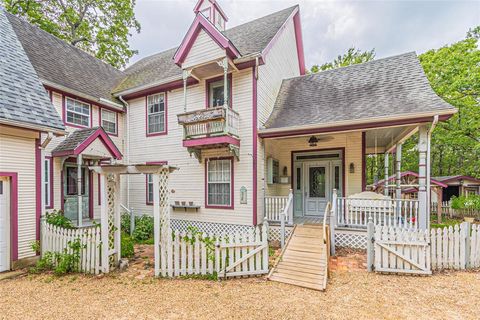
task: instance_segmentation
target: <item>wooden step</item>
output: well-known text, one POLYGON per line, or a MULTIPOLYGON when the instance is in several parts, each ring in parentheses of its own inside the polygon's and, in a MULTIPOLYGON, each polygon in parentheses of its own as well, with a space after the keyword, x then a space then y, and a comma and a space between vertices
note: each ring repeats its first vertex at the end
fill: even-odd
POLYGON ((294 285, 311 289, 322 291, 324 290, 323 285, 320 283, 315 283, 307 281, 292 279, 276 275, 277 276, 273 276, 269 279, 271 280, 294 285))

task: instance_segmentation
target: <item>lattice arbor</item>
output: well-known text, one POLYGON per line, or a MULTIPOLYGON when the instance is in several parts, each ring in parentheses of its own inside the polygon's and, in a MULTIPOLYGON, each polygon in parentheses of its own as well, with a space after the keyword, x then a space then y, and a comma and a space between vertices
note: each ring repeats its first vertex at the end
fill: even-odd
MULTIPOLYGON (((107 274, 110 269, 116 267, 120 261, 121 257, 121 237, 120 174, 151 174, 154 185, 154 210, 155 232, 155 261, 157 261, 159 252, 158 248, 160 241, 160 228, 170 228, 169 199, 168 182, 169 174, 177 168, 161 165, 142 165, 110 165, 89 167, 90 169, 100 174, 101 214, 101 234, 102 246, 101 250, 102 260, 102 271, 107 274)), ((167 232, 162 232, 163 238, 167 236, 167 232)))

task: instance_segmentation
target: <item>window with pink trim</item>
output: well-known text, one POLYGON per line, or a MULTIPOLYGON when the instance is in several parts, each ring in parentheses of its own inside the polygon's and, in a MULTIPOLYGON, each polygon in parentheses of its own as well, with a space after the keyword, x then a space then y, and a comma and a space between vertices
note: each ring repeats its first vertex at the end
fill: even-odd
POLYGON ((116 135, 117 133, 117 113, 103 108, 101 108, 101 125, 106 132, 112 134, 116 135))
POLYGON ((166 132, 166 118, 165 97, 165 93, 158 93, 160 94, 151 95, 147 97, 147 134, 151 134, 160 133, 166 132))
POLYGON ((207 206, 213 206, 228 207, 232 206, 232 192, 233 172, 232 159, 208 159, 206 164, 207 168, 206 179, 206 186, 207 206))

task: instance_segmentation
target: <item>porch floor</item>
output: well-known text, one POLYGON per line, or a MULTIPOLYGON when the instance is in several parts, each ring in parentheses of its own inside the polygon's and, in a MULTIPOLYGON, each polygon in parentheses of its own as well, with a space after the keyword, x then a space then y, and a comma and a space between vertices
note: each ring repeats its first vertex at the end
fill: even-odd
POLYGON ((304 216, 300 217, 294 217, 293 220, 294 225, 314 224, 323 224, 323 217, 319 216, 304 216))

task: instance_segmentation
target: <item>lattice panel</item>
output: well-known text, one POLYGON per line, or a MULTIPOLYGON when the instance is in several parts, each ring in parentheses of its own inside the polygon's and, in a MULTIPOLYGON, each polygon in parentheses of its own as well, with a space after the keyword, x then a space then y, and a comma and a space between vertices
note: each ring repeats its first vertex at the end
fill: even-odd
POLYGON ((358 249, 366 249, 367 247, 367 239, 366 235, 350 233, 341 233, 336 231, 335 236, 335 246, 338 247, 348 247, 358 249))
POLYGON ((253 226, 245 225, 227 224, 196 221, 183 220, 177 219, 171 219, 171 227, 173 230, 186 231, 189 226, 195 227, 201 232, 217 234, 226 233, 234 233, 238 232, 243 233, 251 230, 255 230, 253 226))
MULTIPOLYGON (((269 229, 268 236, 268 240, 269 242, 274 241, 281 241, 281 231, 280 227, 276 226, 271 226, 270 224, 269 229)), ((292 232, 292 228, 290 227, 286 227, 285 230, 285 242, 289 238, 292 232)))
POLYGON ((167 231, 171 226, 170 212, 169 201, 168 180, 169 176, 169 169, 164 169, 157 174, 159 179, 158 183, 159 197, 160 215, 161 243, 167 243, 167 237, 169 236, 167 231))
POLYGON ((114 174, 109 174, 106 179, 107 183, 106 187, 107 191, 107 206, 108 228, 108 249, 114 249, 114 245, 115 241, 114 242, 115 232, 115 211, 116 191, 116 182, 114 174))

